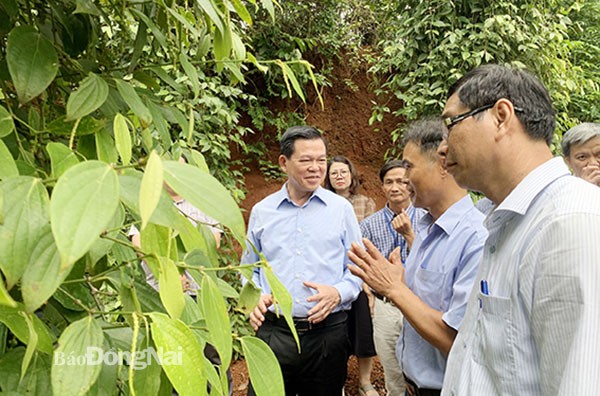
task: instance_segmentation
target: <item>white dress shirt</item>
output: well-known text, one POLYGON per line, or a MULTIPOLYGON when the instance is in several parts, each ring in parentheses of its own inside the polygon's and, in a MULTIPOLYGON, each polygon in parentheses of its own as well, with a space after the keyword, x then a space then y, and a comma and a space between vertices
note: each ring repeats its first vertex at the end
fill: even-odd
POLYGON ((600 290, 600 191, 596 186, 571 176, 561 158, 553 158, 532 171, 486 219, 485 224, 489 231, 476 283, 470 298, 465 318, 449 356, 442 395, 544 395, 595 395, 600 390, 600 290))

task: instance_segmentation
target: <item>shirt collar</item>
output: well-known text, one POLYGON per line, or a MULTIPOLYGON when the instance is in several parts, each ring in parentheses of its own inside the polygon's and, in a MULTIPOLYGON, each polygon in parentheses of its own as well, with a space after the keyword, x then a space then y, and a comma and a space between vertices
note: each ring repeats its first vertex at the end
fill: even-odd
MULTIPOLYGON (((290 197, 287 188, 287 181, 277 193, 276 191, 276 201, 278 204, 278 208, 283 202, 287 202, 293 205, 299 206, 293 202, 290 197)), ((314 199, 318 199, 327 206, 328 200, 327 193, 329 192, 323 188, 319 186, 312 194, 307 201, 303 206, 307 205, 310 202, 314 199)))
POLYGON ((559 178, 570 174, 570 173, 562 158, 558 157, 554 157, 540 165, 528 174, 510 193, 498 206, 494 212, 506 211, 524 215, 538 194, 550 184, 559 178))
POLYGON ((473 202, 469 194, 467 194, 448 208, 434 223, 441 228, 445 233, 449 235, 459 222, 463 216, 465 212, 473 208, 473 202))

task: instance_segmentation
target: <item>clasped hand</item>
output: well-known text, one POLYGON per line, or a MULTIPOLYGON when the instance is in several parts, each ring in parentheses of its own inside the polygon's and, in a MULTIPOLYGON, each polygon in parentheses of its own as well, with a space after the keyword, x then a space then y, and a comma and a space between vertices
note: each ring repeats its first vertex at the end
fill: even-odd
MULTIPOLYGON (((340 304, 341 300, 340 294, 336 288, 332 286, 310 282, 304 282, 305 286, 316 290, 318 292, 306 299, 309 302, 317 302, 315 306, 308 312, 308 320, 312 323, 318 323, 322 321, 340 304)), ((256 332, 265 320, 265 315, 268 309, 273 303, 272 295, 262 294, 257 305, 248 317, 251 325, 256 332)))
POLYGON ((355 264, 348 267, 351 273, 359 277, 373 289, 378 293, 384 296, 389 297, 394 288, 404 283, 404 268, 401 261, 399 248, 396 248, 390 255, 390 260, 387 260, 368 239, 363 239, 364 249, 358 243, 353 243, 348 253, 348 258, 355 264))

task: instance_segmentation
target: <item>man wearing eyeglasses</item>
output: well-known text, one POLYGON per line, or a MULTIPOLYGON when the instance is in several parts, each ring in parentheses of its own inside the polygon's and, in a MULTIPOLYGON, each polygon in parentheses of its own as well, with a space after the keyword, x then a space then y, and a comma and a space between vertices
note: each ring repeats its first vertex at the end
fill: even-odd
POLYGON ((572 176, 560 157, 554 158, 549 147, 555 129, 555 114, 548 92, 538 79, 526 71, 495 65, 486 65, 473 70, 457 81, 451 89, 442 115, 448 128, 447 145, 440 147, 440 153, 446 156, 446 166, 460 185, 485 194, 496 205, 484 221, 489 233, 474 289, 469 301, 465 317, 449 356, 442 395, 596 395, 600 386, 598 358, 600 354, 600 339, 597 335, 600 321, 600 191, 593 185, 572 176))
POLYGON ((487 233, 483 225, 484 215, 475 208, 467 191, 459 186, 445 168, 443 158, 437 155, 437 151, 446 129, 440 119, 418 121, 410 125, 403 137, 403 159, 406 169, 406 174, 413 192, 412 200, 415 207, 427 209, 427 213, 418 222, 415 237, 404 268, 399 258, 398 249, 392 253, 391 264, 368 239, 363 239, 365 250, 354 242, 348 256, 355 265, 349 267, 351 272, 360 277, 375 291, 391 301, 403 313, 404 319, 401 333, 396 346, 396 356, 403 370, 407 394, 411 396, 439 396, 443 381, 447 356, 464 316, 468 299, 482 255, 483 246, 487 233))

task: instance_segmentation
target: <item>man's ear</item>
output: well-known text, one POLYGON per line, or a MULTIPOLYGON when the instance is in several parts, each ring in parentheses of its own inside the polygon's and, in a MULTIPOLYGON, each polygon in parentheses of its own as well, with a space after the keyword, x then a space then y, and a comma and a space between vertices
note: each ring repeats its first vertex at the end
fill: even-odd
POLYGON ((283 155, 280 155, 278 159, 279 164, 283 171, 287 173, 287 164, 288 158, 283 155))
POLYGON ((513 130, 510 126, 515 122, 519 122, 516 116, 514 106, 510 100, 504 98, 500 98, 497 102, 493 109, 493 113, 495 118, 496 125, 498 126, 498 133, 497 138, 500 138, 504 135, 513 130))

